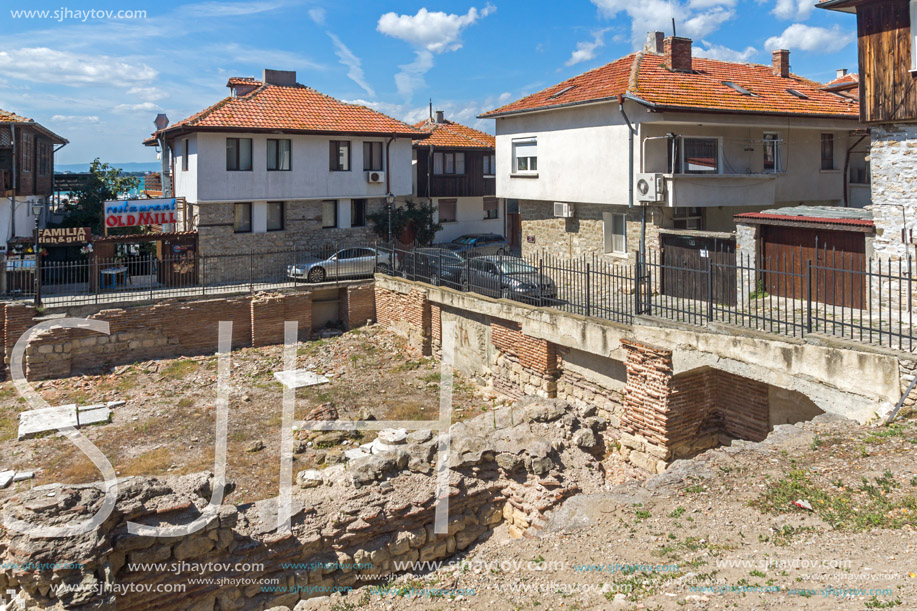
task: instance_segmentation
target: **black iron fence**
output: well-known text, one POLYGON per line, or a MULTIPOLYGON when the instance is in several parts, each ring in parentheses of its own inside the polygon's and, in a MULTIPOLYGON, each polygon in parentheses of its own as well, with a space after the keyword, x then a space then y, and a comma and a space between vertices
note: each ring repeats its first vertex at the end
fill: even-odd
MULTIPOLYGON (((627 324, 637 316, 656 317, 698 326, 717 322, 793 337, 817 333, 914 352, 917 336, 914 326, 914 262, 909 258, 891 262, 856 261, 825 255, 813 260, 792 256, 755 261, 744 255, 714 256, 702 250, 692 259, 667 259, 654 250, 633 261, 601 255, 564 259, 542 252, 521 257, 504 254, 497 249, 469 249, 374 243, 361 246, 331 247, 315 251, 246 252, 211 256, 178 255, 123 257, 107 260, 90 257, 83 261, 43 262, 39 270, 41 300, 47 305, 70 305, 251 292, 309 284, 332 283, 386 273, 413 280, 627 324)), ((4 296, 9 299, 34 297, 35 269, 12 266, 6 271, 4 296)))

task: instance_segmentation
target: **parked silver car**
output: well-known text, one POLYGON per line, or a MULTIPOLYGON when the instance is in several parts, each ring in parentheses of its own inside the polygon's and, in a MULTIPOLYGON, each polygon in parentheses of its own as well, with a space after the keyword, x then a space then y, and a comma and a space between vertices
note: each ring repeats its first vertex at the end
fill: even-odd
POLYGON ((326 258, 319 257, 305 253, 298 257, 294 265, 287 266, 287 276, 295 281, 305 281, 317 283, 330 279, 365 277, 371 276, 377 271, 381 273, 390 273, 392 269, 392 258, 391 253, 366 247, 353 247, 340 250, 326 258))
POLYGON ((461 273, 461 287, 463 291, 470 291, 498 298, 511 299, 537 305, 551 305, 556 301, 557 289, 554 281, 521 258, 509 256, 485 256, 468 259, 467 269, 461 273))

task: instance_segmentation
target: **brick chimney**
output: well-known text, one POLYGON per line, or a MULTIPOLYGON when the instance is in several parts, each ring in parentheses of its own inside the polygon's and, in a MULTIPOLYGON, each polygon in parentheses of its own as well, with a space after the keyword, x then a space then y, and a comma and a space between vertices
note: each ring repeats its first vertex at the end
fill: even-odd
POLYGON ((676 37, 669 37, 664 40, 664 50, 665 62, 673 71, 690 72, 693 70, 692 63, 692 40, 688 38, 676 37))
POLYGON ((646 38, 643 49, 644 53, 662 54, 664 50, 664 32, 648 32, 646 38))
POLYGON ((773 71, 774 75, 784 78, 788 78, 790 74, 790 66, 789 59, 790 51, 785 49, 781 49, 773 51, 773 71))

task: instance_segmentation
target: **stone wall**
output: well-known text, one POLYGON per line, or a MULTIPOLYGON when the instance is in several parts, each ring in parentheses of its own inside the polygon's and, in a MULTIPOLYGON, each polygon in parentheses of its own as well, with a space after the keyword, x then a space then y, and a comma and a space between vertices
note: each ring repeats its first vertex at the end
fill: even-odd
MULTIPOLYGON (((88 319, 108 322, 110 334, 106 335, 87 330, 55 328, 40 333, 32 339, 25 355, 26 376, 32 380, 70 376, 75 373, 98 371, 122 364, 146 360, 215 353, 217 349, 219 321, 233 322, 232 347, 275 345, 284 342, 284 322, 297 321, 300 339, 310 338, 312 331, 312 292, 293 291, 280 293, 259 293, 249 296, 193 300, 168 300, 149 305, 103 309, 84 315, 88 319)), ((375 319, 375 301, 372 282, 338 288, 342 295, 341 321, 350 329, 375 319)), ((6 367, 13 347, 24 332, 42 319, 32 307, 14 303, 1 304, 6 367)))
POLYGON ((432 355, 432 337, 431 320, 432 316, 429 302, 424 291, 416 288, 409 288, 402 292, 382 288, 377 286, 375 290, 375 309, 378 322, 406 338, 412 346, 422 351, 424 355, 432 355))
MULTIPOLYGON (((206 275, 207 282, 230 282, 249 281, 249 265, 238 265, 239 254, 253 252, 254 274, 256 279, 284 278, 286 265, 292 263, 292 251, 303 252, 332 251, 349 246, 369 244, 379 239, 369 226, 344 228, 322 228, 322 201, 285 201, 284 206, 284 230, 259 233, 234 233, 234 203, 209 203, 196 205, 199 253, 204 259, 201 273, 206 275), (220 255, 236 255, 225 258, 220 255)), ((371 198, 367 204, 366 215, 382 210, 384 203, 371 198)))
MULTIPOLYGON (((553 213, 553 202, 522 200, 520 206, 522 229, 522 256, 536 255, 543 252, 552 256, 566 258, 605 254, 603 212, 626 214, 626 256, 608 255, 610 259, 634 263, 635 255, 639 248, 642 210, 638 207, 630 208, 621 206, 575 203, 573 218, 556 218, 553 213)), ((658 249, 660 245, 659 228, 663 226, 663 216, 658 208, 647 207, 646 244, 647 249, 658 249)))
POLYGON ((913 253, 913 248, 907 243, 902 243, 901 228, 911 231, 917 229, 917 135, 917 126, 872 126, 869 159, 871 178, 872 205, 871 209, 876 229, 874 252, 876 258, 897 260, 913 253))

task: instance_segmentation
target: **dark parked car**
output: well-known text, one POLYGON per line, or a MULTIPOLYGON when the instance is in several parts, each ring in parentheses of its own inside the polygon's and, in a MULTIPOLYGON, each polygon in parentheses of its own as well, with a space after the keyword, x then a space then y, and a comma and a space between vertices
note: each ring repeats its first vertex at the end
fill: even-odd
POLYGON ((556 301, 557 291, 556 286, 552 279, 541 273, 537 269, 520 258, 508 256, 485 256, 468 259, 467 273, 463 273, 461 279, 462 289, 494 297, 512 299, 538 305, 547 305, 556 301))
POLYGON ((354 247, 340 250, 326 258, 305 253, 298 256, 295 265, 287 265, 287 276, 295 281, 306 280, 313 283, 322 282, 328 279, 371 276, 377 271, 383 273, 391 273, 391 254, 383 251, 365 247, 354 247))
POLYGON ((465 264, 465 260, 453 251, 441 248, 431 247, 433 248, 418 248, 400 255, 400 265, 399 270, 405 278, 429 283, 435 285, 441 284, 455 288, 459 287, 465 264))
POLYGON ((502 236, 497 234, 471 234, 464 235, 450 242, 441 245, 442 247, 464 255, 470 252, 473 256, 486 255, 504 255, 510 253, 510 246, 506 239, 502 236))

